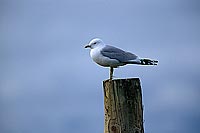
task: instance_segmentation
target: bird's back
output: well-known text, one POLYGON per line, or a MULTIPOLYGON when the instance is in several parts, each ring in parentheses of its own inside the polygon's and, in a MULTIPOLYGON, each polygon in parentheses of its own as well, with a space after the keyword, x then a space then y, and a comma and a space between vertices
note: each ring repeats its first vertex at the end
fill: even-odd
POLYGON ((131 60, 135 60, 138 59, 138 55, 137 57, 135 54, 128 52, 125 51, 115 47, 108 45, 106 45, 101 51, 101 53, 102 55, 112 59, 115 59, 119 61, 119 62, 123 62, 124 63, 131 60))

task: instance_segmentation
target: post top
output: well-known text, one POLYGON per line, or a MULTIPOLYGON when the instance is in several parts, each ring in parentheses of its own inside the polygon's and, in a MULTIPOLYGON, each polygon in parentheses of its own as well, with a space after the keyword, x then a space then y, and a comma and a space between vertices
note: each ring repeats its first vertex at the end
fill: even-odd
POLYGON ((130 78, 116 79, 112 79, 114 80, 107 79, 103 81, 105 83, 111 81, 119 82, 122 81, 122 82, 129 81, 138 81, 139 80, 140 81, 139 77, 135 77, 137 78, 130 78))

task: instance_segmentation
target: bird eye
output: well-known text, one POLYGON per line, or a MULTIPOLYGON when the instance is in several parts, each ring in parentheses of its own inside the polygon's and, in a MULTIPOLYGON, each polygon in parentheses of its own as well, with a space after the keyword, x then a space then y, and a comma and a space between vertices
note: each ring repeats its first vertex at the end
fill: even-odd
POLYGON ((97 44, 97 42, 92 43, 95 44, 97 44))

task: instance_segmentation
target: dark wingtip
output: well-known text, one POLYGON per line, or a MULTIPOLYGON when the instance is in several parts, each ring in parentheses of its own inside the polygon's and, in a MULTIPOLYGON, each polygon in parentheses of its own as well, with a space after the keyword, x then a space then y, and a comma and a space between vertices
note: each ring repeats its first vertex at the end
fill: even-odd
POLYGON ((154 65, 158 65, 158 60, 153 60, 154 65))
POLYGON ((144 65, 158 65, 158 61, 156 60, 145 59, 141 59, 141 64, 144 65))

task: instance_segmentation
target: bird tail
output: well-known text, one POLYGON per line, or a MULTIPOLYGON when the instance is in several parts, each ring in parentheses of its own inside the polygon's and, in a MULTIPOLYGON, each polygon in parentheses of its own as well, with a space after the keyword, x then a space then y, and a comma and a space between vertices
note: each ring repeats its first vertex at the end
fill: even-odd
POLYGON ((158 61, 156 60, 147 59, 143 58, 145 59, 140 59, 140 61, 141 63, 139 64, 144 65, 157 65, 158 63, 158 61))
POLYGON ((156 65, 159 63, 157 62, 159 61, 150 59, 144 58, 141 59, 139 58, 135 60, 130 60, 126 62, 124 62, 122 63, 131 64, 144 65, 156 65))

